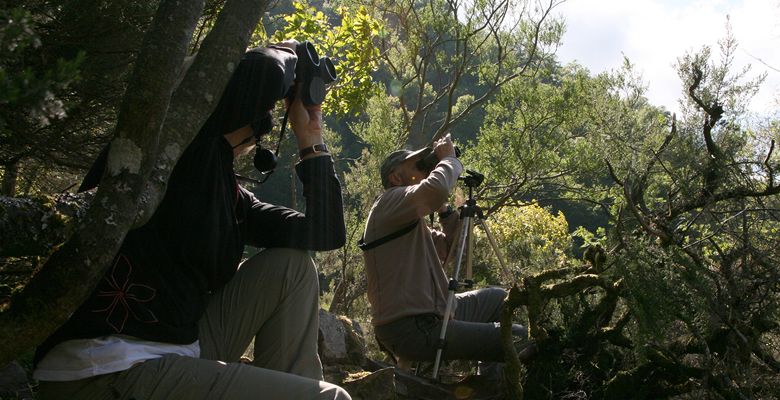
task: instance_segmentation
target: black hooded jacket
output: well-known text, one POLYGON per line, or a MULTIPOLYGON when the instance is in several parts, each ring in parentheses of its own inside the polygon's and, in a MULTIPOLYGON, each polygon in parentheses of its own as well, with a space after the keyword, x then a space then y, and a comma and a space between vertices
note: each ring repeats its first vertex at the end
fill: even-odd
MULTIPOLYGON (((181 344, 193 343, 198 337, 198 322, 207 304, 209 294, 223 286, 235 273, 245 245, 268 248, 283 247, 313 250, 330 250, 343 246, 345 239, 341 191, 331 157, 315 157, 300 162, 295 169, 303 184, 306 207, 305 213, 261 202, 250 192, 238 185, 234 174, 232 149, 223 135, 250 123, 268 112, 292 82, 289 65, 295 63, 295 56, 276 55, 271 58, 254 50, 247 53, 239 64, 214 111, 173 169, 166 193, 155 213, 146 224, 129 232, 107 273, 87 300, 78 309, 69 320, 39 347, 35 357, 37 362, 56 344, 69 339, 93 338, 111 334, 124 334, 147 340, 181 344)), ((96 186, 105 167, 105 155, 98 159, 82 185, 82 190, 96 186)))

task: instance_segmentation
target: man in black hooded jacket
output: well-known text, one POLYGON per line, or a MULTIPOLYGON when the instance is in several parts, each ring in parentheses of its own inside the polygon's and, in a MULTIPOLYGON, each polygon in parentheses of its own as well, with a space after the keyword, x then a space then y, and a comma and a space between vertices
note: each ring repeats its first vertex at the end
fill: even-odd
MULTIPOLYGON (((259 136, 271 130, 270 109, 291 84, 291 68, 295 62, 295 53, 278 47, 270 59, 266 49, 249 50, 236 68, 216 108, 173 169, 164 198, 152 218, 144 225, 129 232, 111 266, 87 301, 37 350, 35 376, 41 383, 39 392, 42 399, 286 399, 350 399, 340 387, 323 382, 322 368, 317 352, 318 318, 318 285, 316 269, 308 251, 336 249, 344 244, 345 234, 340 186, 334 170, 333 161, 323 143, 320 105, 305 106, 298 100, 286 103, 301 159, 296 168, 306 200, 306 213, 262 202, 237 183, 233 168, 234 157, 250 152, 259 136), (251 340, 255 339, 253 366, 238 362, 251 340), (245 244, 265 249, 239 266, 245 244)), ((96 186, 105 166, 105 153, 86 177, 82 189, 96 186)))

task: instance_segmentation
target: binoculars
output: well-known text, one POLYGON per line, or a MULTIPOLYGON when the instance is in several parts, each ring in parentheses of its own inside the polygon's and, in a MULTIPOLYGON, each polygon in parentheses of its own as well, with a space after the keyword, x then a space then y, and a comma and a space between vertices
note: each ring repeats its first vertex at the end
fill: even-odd
MULTIPOLYGON (((326 85, 334 82, 337 78, 335 66, 329 57, 320 57, 317 52, 314 46, 311 42, 305 41, 300 43, 296 47, 295 52, 298 58, 295 69, 295 84, 302 85, 302 100, 305 105, 319 105, 324 101, 326 93, 326 85)), ((292 96, 292 87, 285 97, 292 96)))
MULTIPOLYGON (((431 147, 427 147, 426 150, 428 150, 426 155, 416 162, 416 168, 422 171, 430 171, 434 169, 439 162, 438 158, 431 147)), ((460 149, 456 145, 455 147, 456 157, 460 157, 461 153, 460 149)))

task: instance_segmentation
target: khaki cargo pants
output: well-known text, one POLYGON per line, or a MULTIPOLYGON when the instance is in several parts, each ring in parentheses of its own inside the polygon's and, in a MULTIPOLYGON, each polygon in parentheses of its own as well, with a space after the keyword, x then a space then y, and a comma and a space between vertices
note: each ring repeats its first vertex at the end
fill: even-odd
POLYGON ((193 399, 319 399, 350 400, 348 393, 336 385, 323 382, 322 368, 317 351, 318 329, 318 280, 315 265, 306 251, 287 249, 266 249, 243 263, 231 281, 213 296, 200 323, 201 359, 171 355, 139 363, 125 371, 69 382, 41 382, 39 393, 41 399, 132 399, 136 400, 193 399), (253 365, 238 363, 239 359, 253 338, 255 342, 253 365))

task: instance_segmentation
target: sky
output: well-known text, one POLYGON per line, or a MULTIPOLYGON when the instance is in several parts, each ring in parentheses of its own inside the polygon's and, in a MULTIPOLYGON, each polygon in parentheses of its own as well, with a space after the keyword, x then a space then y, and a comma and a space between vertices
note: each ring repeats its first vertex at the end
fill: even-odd
POLYGON ((766 81, 750 106, 751 111, 761 114, 776 114, 780 108, 780 0, 567 0, 555 9, 555 13, 565 19, 567 26, 562 45, 557 52, 559 61, 565 64, 574 61, 586 67, 593 74, 620 68, 624 54, 632 62, 648 87, 647 95, 651 103, 674 111, 678 109, 677 102, 682 93, 681 83, 674 67, 676 60, 687 52, 694 52, 709 44, 713 55, 719 57, 717 41, 725 36, 727 15, 732 27, 732 32, 739 44, 735 60, 737 66, 752 65, 751 77, 767 71, 766 81))

